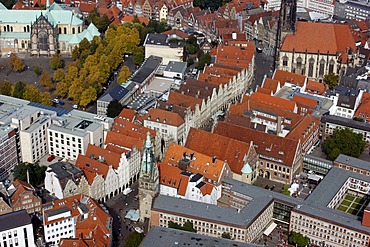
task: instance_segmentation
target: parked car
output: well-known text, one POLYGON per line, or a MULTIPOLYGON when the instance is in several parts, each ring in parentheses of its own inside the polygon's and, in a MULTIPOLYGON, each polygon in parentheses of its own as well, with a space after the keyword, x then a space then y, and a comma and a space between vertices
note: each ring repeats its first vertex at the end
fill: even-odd
POLYGON ((52 102, 58 104, 59 103, 59 99, 55 98, 51 101, 54 101, 52 102))
POLYGON ((47 161, 50 162, 56 158, 54 157, 56 156, 52 155, 48 157, 47 161))
POLYGON ((78 105, 76 104, 74 105, 72 105, 73 110, 74 109, 78 109, 78 105))
POLYGON ((262 53, 262 48, 257 47, 256 49, 257 53, 262 53))
POLYGON ((59 104, 61 105, 65 105, 65 103, 63 101, 59 100, 59 104))

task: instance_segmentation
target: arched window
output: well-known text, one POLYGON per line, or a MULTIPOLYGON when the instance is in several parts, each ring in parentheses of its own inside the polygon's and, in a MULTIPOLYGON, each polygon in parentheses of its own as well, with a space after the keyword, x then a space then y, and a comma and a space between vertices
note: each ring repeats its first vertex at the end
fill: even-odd
POLYGON ((30 27, 31 26, 27 25, 27 32, 30 32, 30 27))
POLYGON ((315 61, 312 57, 310 60, 309 58, 309 64, 308 73, 308 77, 313 77, 313 70, 315 61))
POLYGON ((23 50, 25 48, 25 44, 23 40, 22 39, 21 46, 23 50))
POLYGON ((24 28, 24 32, 27 32, 27 30, 25 26, 24 28))
POLYGON ((330 59, 329 66, 329 73, 333 73, 334 71, 334 65, 335 63, 333 59, 331 61, 330 59))
POLYGON ((64 27, 64 34, 67 34, 67 29, 68 28, 64 27))
POLYGON ((39 35, 38 40, 40 50, 47 51, 48 49, 48 36, 45 32, 41 32, 39 35))
POLYGON ((299 57, 297 59, 297 66, 299 69, 302 65, 302 59, 303 58, 299 57))
POLYGON ((78 28, 78 33, 80 33, 80 25, 78 28))
POLYGON ((10 30, 12 33, 13 31, 13 27, 11 25, 10 30))
POLYGON ((283 58, 283 66, 288 66, 288 58, 289 57, 285 56, 283 58))
POLYGON ((62 29, 60 27, 58 29, 60 35, 62 33, 62 29))
POLYGON ((75 28, 73 26, 72 30, 72 34, 75 34, 75 28))
POLYGON ((6 32, 6 27, 4 25, 4 32, 6 32))
POLYGON ((319 76, 323 76, 324 74, 325 64, 325 60, 323 59, 320 60, 319 71, 319 76))
POLYGON ((8 24, 7 26, 7 30, 9 33, 10 29, 10 26, 8 24))

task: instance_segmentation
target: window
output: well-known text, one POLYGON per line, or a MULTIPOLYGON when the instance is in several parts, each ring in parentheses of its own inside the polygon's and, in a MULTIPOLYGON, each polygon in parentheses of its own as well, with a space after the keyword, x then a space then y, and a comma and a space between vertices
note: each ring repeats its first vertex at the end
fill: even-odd
POLYGON ((323 76, 324 75, 325 61, 326 60, 322 59, 320 60, 319 71, 319 76, 323 76))
POLYGON ((303 58, 299 57, 297 59, 297 68, 300 68, 302 65, 302 59, 303 58))
POLYGON ((313 77, 313 72, 314 64, 315 60, 311 58, 309 61, 308 75, 309 77, 313 77))
POLYGON ((283 58, 283 66, 288 66, 288 58, 289 57, 285 56, 283 58))
POLYGON ((46 33, 45 32, 41 32, 39 35, 38 39, 39 45, 39 49, 45 51, 49 50, 48 49, 48 37, 46 33))
POLYGON ((334 62, 335 64, 334 60, 331 60, 329 63, 329 73, 333 73, 334 71, 334 62))

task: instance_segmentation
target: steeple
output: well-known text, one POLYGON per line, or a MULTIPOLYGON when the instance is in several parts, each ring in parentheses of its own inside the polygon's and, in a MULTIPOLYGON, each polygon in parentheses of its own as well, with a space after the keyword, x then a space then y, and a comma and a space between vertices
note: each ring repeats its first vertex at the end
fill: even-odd
POLYGON ((155 162, 154 151, 151 140, 150 134, 148 131, 147 134, 145 144, 143 151, 143 155, 141 167, 140 176, 145 176, 149 178, 152 178, 153 176, 153 167, 156 166, 155 162))
POLYGON ((50 7, 50 0, 47 0, 46 3, 46 9, 49 9, 50 7))

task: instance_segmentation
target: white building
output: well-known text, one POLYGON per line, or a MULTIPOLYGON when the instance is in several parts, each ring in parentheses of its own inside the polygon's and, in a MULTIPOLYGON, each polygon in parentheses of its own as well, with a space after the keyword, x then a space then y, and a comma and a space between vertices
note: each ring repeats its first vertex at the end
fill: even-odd
POLYGON ((48 131, 49 153, 56 156, 71 160, 76 160, 79 153, 80 154, 85 154, 87 149, 88 144, 102 146, 106 133, 111 127, 113 122, 113 118, 103 117, 82 111, 72 110, 71 112, 58 118, 53 119, 52 125, 49 127, 48 131))
POLYGON ((165 77, 172 78, 176 78, 183 79, 184 77, 187 66, 187 64, 186 62, 170 61, 169 62, 164 70, 163 75, 165 77))
POLYGON ((112 217, 92 199, 84 195, 81 194, 73 196, 61 200, 57 200, 43 206, 43 211, 44 233, 45 239, 49 246, 57 246, 61 238, 72 238, 89 239, 101 246, 110 246, 112 242, 112 217), (77 236, 76 232, 80 232, 81 233, 77 236))
MULTIPOLYGON (((318 0, 298 0, 297 3, 297 7, 306 8, 313 11, 331 16, 333 16, 334 12, 334 1, 326 0, 322 1, 318 0)), ((267 6, 268 10, 279 10, 281 5, 281 0, 272 0, 267 3, 267 6)))
POLYGON ((166 65, 171 61, 177 61, 181 62, 183 57, 183 53, 184 45, 182 42, 178 43, 169 43, 168 40, 168 35, 164 34, 156 34, 150 33, 152 34, 147 34, 146 38, 144 42, 145 52, 145 58, 147 58, 151 56, 152 55, 164 58, 162 62, 165 66, 166 65))
POLYGON ((178 113, 168 111, 156 108, 152 108, 144 117, 144 126, 153 130, 158 131, 161 137, 167 144, 171 142, 175 142, 180 144, 184 144, 186 140, 185 126, 185 122, 178 113))
POLYGON ((12 246, 27 247, 36 246, 35 244, 33 232, 33 227, 31 219, 26 210, 21 210, 5 214, 0 216, 0 226, 1 246, 12 246))

